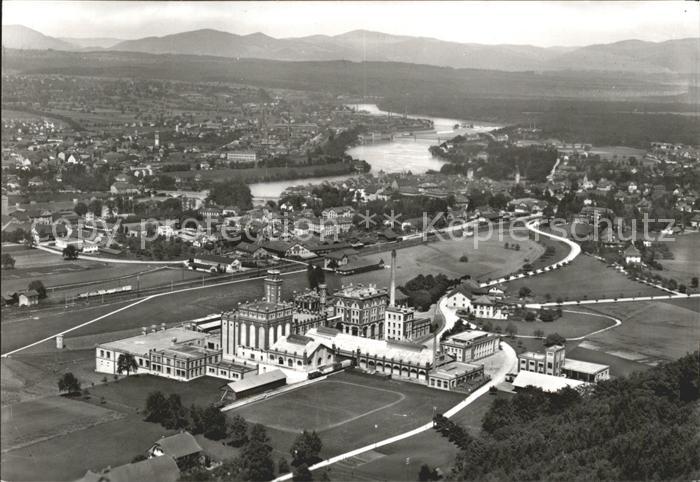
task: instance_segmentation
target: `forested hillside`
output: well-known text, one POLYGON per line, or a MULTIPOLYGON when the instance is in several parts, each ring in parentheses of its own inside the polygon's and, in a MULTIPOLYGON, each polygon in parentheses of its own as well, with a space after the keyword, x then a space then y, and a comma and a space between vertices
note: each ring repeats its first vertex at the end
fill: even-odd
POLYGON ((696 352, 676 361, 629 377, 600 383, 590 393, 582 395, 571 389, 550 395, 535 389, 521 392, 511 399, 497 399, 485 416, 481 436, 458 441, 463 450, 458 456, 453 475, 458 480, 675 480, 697 480, 700 475, 700 354, 696 352))

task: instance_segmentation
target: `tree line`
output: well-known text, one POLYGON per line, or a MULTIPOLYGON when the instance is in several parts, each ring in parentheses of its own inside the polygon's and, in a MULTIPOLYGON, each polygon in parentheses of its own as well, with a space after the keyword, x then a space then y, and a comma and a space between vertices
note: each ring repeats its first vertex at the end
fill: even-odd
POLYGON ((700 351, 644 372, 636 372, 627 377, 606 381, 580 391, 566 388, 556 393, 547 393, 531 387, 519 392, 513 398, 497 398, 483 419, 481 434, 477 436, 458 430, 447 424, 439 425, 461 449, 451 476, 457 480, 572 480, 586 479, 607 480, 648 480, 695 479, 700 472, 700 420, 697 409, 700 398, 700 351))

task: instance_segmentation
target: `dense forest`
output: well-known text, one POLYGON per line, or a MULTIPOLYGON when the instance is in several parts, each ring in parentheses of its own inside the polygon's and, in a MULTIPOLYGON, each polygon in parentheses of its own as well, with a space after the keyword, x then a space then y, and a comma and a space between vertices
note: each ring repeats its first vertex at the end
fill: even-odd
POLYGON ((700 353, 696 352, 673 362, 623 378, 602 382, 582 394, 569 388, 556 394, 547 394, 537 389, 528 389, 511 398, 497 398, 483 420, 483 431, 478 438, 460 431, 459 440, 451 438, 463 451, 458 455, 453 473, 454 480, 696 480, 700 478, 700 353))

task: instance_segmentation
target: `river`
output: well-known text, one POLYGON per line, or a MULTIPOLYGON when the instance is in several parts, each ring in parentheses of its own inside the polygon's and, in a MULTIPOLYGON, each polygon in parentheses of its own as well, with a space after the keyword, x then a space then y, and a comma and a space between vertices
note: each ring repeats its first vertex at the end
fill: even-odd
MULTIPOLYGON (((409 115, 409 117, 429 119, 433 121, 434 130, 417 132, 417 137, 396 135, 394 140, 361 145, 349 149, 347 153, 354 158, 364 160, 370 164, 372 168, 371 172, 376 173, 383 171, 387 173, 410 171, 415 174, 424 173, 430 170, 438 171, 446 162, 432 156, 429 151, 429 147, 451 138, 459 134, 485 132, 499 128, 499 125, 483 122, 424 116, 409 115), (454 125, 465 125, 469 126, 455 129, 454 125)), ((306 184, 320 184, 327 181, 332 182, 349 178, 351 175, 290 180, 251 184, 250 187, 253 197, 259 200, 276 199, 287 187, 306 184)), ((373 115, 388 115, 388 112, 380 110, 376 104, 352 104, 351 107, 359 111, 365 111, 373 115)))

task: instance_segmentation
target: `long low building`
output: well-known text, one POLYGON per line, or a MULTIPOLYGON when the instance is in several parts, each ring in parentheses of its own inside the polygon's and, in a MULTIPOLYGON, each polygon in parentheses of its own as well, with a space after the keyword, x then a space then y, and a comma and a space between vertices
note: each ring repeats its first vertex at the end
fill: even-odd
POLYGON ((278 369, 251 376, 239 381, 228 383, 225 388, 225 393, 224 398, 231 400, 237 400, 249 396, 251 396, 286 385, 288 379, 282 370, 278 369))
POLYGON ((255 363, 236 363, 222 359, 220 334, 211 334, 184 327, 175 327, 167 329, 162 324, 160 329, 153 327, 150 332, 144 328, 140 335, 101 344, 96 349, 96 371, 100 373, 118 374, 118 360, 121 355, 132 355, 136 361, 138 374, 145 373, 183 381, 187 381, 207 375, 230 380, 238 380, 244 378, 245 374, 258 371, 255 363))
POLYGON ((394 377, 418 380, 427 384, 428 380, 428 374, 433 362, 433 354, 431 350, 421 345, 411 343, 363 338, 343 333, 335 329, 322 327, 308 331, 307 336, 332 347, 338 357, 355 360, 358 367, 368 371, 386 374, 394 377))

